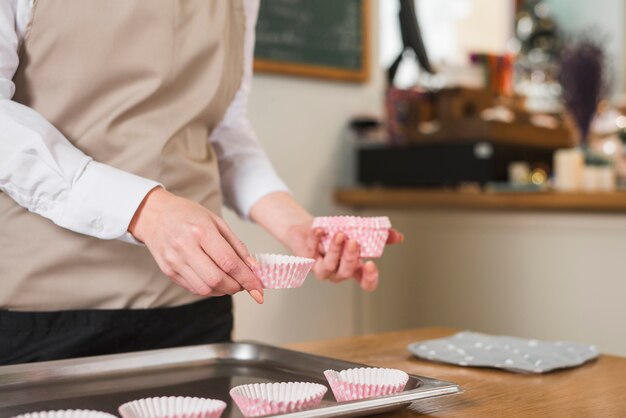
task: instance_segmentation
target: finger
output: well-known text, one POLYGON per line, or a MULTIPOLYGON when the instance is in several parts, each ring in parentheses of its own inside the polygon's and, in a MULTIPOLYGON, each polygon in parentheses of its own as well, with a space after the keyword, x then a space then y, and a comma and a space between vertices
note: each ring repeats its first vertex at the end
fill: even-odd
POLYGON ((180 286, 184 288, 190 292, 194 294, 198 294, 197 290, 181 275, 180 275, 178 271, 181 263, 174 259, 170 257, 170 261, 166 261, 164 257, 158 256, 153 256, 157 264, 163 273, 175 283, 180 286))
POLYGON ((247 264, 243 262, 230 245, 221 235, 217 235, 209 242, 206 240, 201 243, 203 250, 212 260, 215 265, 228 277, 232 278, 244 288, 257 303, 262 304, 264 300, 263 295, 263 286, 259 278, 255 275, 247 264))
POLYGON ((321 240, 320 240, 319 244, 318 244, 316 257, 313 258, 322 258, 325 253, 326 252, 323 244, 321 240))
POLYGON ((214 264, 213 260, 198 248, 197 250, 190 253, 187 258, 187 263, 199 280, 202 282, 202 287, 210 288, 210 294, 213 295, 217 293, 232 295, 242 290, 241 285, 231 277, 229 277, 214 264))
POLYGON ((218 217, 214 217, 215 223, 218 230, 222 236, 230 245, 241 259, 243 261, 248 264, 249 268, 253 268, 256 264, 255 260, 251 256, 249 251, 247 247, 232 231, 225 221, 218 217))
POLYGON ((316 259, 322 255, 321 243, 321 239, 325 234, 325 230, 317 228, 310 232, 307 238, 306 244, 307 252, 306 256, 310 258, 316 259))
POLYGON ((398 231, 392 228, 393 229, 390 229, 388 238, 386 243, 389 244, 394 244, 403 242, 405 239, 404 235, 398 231))
POLYGON ((327 271, 334 272, 337 270, 341 256, 344 247, 344 243, 346 238, 343 233, 337 233, 333 238, 330 245, 328 250, 324 256, 324 262, 323 266, 327 271))
POLYGON ((197 295, 199 294, 195 288, 182 276, 181 275, 176 273, 170 277, 171 280, 178 285, 182 287, 191 293, 197 295))
POLYGON ((252 275, 252 277, 249 276, 250 284, 251 288, 249 288, 242 284, 242 285, 256 302, 260 304, 264 303, 264 295, 263 286, 259 278, 254 274, 253 269, 257 266, 257 262, 251 255, 246 245, 235 235, 227 224, 220 217, 215 217, 214 220, 219 232, 221 233, 223 238, 229 243, 243 262, 247 265, 248 269, 252 275))
POLYGON ((206 296, 210 296, 213 292, 213 288, 208 284, 195 272, 191 266, 186 264, 179 266, 178 275, 187 282, 189 286, 193 289, 195 294, 206 296))
POLYGON ((214 276, 214 278, 211 282, 213 289, 212 295, 220 294, 223 295, 233 295, 243 290, 242 286, 236 281, 233 278, 229 277, 218 271, 219 269, 216 268, 216 273, 217 277, 214 276))
POLYGON ((319 264, 319 268, 322 274, 322 278, 326 278, 332 275, 334 275, 337 270, 343 249, 343 245, 345 240, 345 235, 342 233, 337 233, 333 238, 330 245, 328 250, 319 264))
POLYGON ((358 272, 359 264, 359 254, 360 252, 358 244, 355 240, 349 240, 345 246, 343 252, 339 265, 336 276, 340 279, 348 279, 356 276, 358 272))
POLYGON ((369 292, 375 290, 378 284, 379 277, 379 273, 377 267, 374 262, 369 261, 364 264, 359 273, 359 277, 356 278, 362 289, 369 292))

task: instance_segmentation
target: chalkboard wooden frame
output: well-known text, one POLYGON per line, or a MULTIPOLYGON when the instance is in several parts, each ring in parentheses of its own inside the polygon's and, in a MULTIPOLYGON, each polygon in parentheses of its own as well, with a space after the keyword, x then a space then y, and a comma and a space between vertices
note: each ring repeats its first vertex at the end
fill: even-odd
POLYGON ((339 81, 358 82, 362 83, 367 82, 370 78, 371 50, 371 0, 361 0, 362 56, 361 68, 357 70, 349 70, 342 68, 329 67, 290 62, 256 58, 254 60, 254 70, 260 72, 282 74, 335 80, 339 81))

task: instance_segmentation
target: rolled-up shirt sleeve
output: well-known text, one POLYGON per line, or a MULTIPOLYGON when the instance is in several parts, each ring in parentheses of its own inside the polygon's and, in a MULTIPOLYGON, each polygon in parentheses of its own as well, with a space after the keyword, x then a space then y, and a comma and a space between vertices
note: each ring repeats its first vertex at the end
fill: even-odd
POLYGON ((225 204, 238 213, 241 217, 248 218, 251 207, 261 198, 273 192, 289 192, 288 188, 278 175, 260 144, 248 118, 247 112, 248 96, 251 88, 253 71, 254 34, 259 5, 258 0, 246 0, 246 29, 244 45, 244 71, 241 85, 233 101, 228 108, 223 120, 212 133, 209 139, 213 144, 218 159, 221 178, 221 183, 225 204))
POLYGON ((55 127, 36 111, 12 100, 15 89, 12 79, 19 63, 18 50, 19 38, 16 28, 17 1, 8 0, 0 2, 0 191, 5 193, 26 209, 49 219, 59 226, 75 232, 103 239, 118 239, 135 242, 131 235, 127 233, 128 226, 136 210, 147 193, 160 184, 155 182, 95 161, 75 147, 55 127))

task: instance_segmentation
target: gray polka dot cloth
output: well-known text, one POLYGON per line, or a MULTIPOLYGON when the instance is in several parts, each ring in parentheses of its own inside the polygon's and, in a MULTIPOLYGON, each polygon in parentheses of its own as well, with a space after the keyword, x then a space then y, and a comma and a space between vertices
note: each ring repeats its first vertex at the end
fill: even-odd
POLYGON ((505 336, 495 336, 479 333, 465 331, 446 338, 423 341, 410 344, 407 349, 416 356, 420 358, 463 366, 484 367, 492 367, 520 373, 543 373, 558 369, 578 366, 597 357, 599 353, 595 346, 584 345, 566 342, 551 342, 505 336))

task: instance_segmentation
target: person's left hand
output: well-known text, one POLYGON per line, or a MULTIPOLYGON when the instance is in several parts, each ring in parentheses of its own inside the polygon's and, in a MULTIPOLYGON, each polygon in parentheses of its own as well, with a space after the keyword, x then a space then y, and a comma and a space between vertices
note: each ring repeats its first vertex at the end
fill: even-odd
MULTIPOLYGON (((327 251, 325 252, 320 240, 327 232, 320 228, 312 230, 310 222, 292 228, 292 242, 290 246, 296 255, 316 259, 312 270, 319 278, 331 281, 335 283, 354 278, 365 291, 374 291, 378 285, 379 273, 376 264, 372 261, 365 261, 359 257, 360 249, 358 244, 355 240, 347 239, 345 235, 341 233, 335 235, 327 251)), ((387 242, 388 245, 403 242, 404 236, 398 231, 391 228, 387 242)))
MULTIPOLYGON (((322 229, 313 230, 312 225, 314 220, 313 216, 295 201, 288 193, 276 192, 267 195, 255 203, 251 209, 250 214, 251 219, 265 228, 296 255, 316 259, 312 270, 319 278, 337 282, 354 278, 365 291, 373 291, 378 285, 379 274, 376 264, 372 261, 364 261, 360 257, 360 249, 355 241, 346 239, 344 234, 336 234, 327 252, 323 250, 321 239, 326 232, 322 229)), ((386 244, 394 244, 404 241, 404 235, 392 228, 386 244)))

